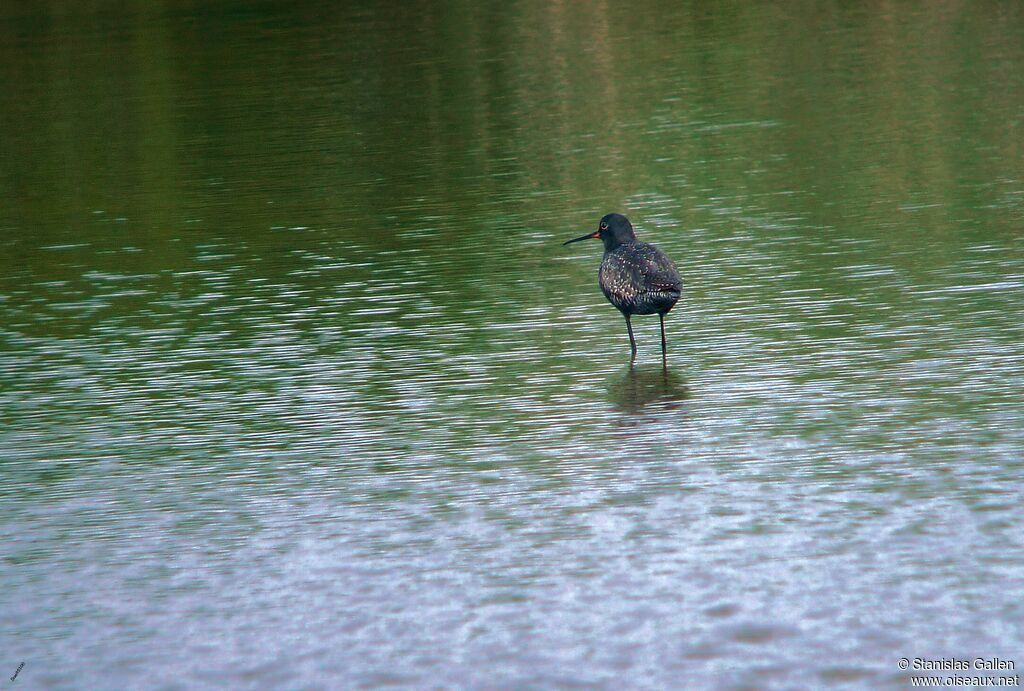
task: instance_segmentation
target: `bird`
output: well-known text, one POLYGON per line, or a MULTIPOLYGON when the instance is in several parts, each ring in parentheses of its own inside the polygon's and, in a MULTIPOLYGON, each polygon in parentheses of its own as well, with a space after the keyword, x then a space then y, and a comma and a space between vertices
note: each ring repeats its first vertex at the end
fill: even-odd
POLYGON ((600 239, 604 246, 604 254, 598 272, 598 283, 607 300, 622 313, 625 319, 631 347, 631 360, 636 358, 637 347, 631 324, 632 315, 658 314, 661 326, 661 343, 663 360, 667 355, 664 317, 675 305, 681 296, 682 282, 675 264, 662 250, 652 244, 639 241, 628 218, 620 213, 611 213, 602 217, 596 231, 565 242, 562 246, 588 239, 600 239))

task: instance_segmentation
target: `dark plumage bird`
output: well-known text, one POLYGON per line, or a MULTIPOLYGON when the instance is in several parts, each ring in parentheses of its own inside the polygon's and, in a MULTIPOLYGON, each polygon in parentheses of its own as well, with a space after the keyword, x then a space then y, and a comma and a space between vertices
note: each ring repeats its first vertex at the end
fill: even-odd
POLYGON ((658 314, 661 322, 661 339, 663 358, 667 350, 663 317, 674 307, 681 294, 681 278, 672 260, 654 245, 639 241, 629 220, 621 214, 613 213, 602 217, 597 231, 563 243, 565 245, 587 239, 601 239, 605 249, 598 275, 600 288, 608 300, 621 311, 626 321, 633 359, 636 355, 637 349, 631 325, 631 315, 658 314))

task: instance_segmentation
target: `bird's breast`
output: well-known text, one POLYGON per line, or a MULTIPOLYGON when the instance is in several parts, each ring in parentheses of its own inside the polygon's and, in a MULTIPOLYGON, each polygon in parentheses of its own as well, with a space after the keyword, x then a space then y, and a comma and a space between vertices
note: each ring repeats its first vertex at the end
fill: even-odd
POLYGON ((642 287, 637 275, 639 268, 627 259, 613 255, 609 255, 602 261, 599 271, 599 285, 609 301, 618 308, 628 307, 634 302, 642 287))

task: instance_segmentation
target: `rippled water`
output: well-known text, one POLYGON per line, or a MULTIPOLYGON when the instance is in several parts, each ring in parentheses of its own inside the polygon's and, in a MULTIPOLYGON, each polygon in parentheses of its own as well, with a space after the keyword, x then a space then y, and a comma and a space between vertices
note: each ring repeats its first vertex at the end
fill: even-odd
POLYGON ((0 8, 0 198, 0 540, 0 664, 28 688, 224 687, 737 688, 907 685, 898 658, 1003 657, 1024 666, 1024 479, 1024 241, 1024 157, 1024 15, 1015 4, 721 6, 650 2, 640 9, 528 4, 423 6, 401 12, 372 5, 130 6, 125 14, 63 8, 0 8), (596 290, 597 244, 560 245, 618 209, 680 265, 685 297, 668 318, 669 358, 663 367, 656 319, 635 319, 641 354, 633 367, 623 321, 596 290))

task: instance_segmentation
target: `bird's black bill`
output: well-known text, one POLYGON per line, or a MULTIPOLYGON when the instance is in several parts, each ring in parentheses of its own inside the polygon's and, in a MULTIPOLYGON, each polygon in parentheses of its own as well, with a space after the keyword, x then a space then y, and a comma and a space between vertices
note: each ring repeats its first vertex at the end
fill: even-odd
POLYGON ((597 238, 600 236, 600 232, 592 232, 580 237, 564 242, 563 246, 580 241, 588 239, 597 238))

